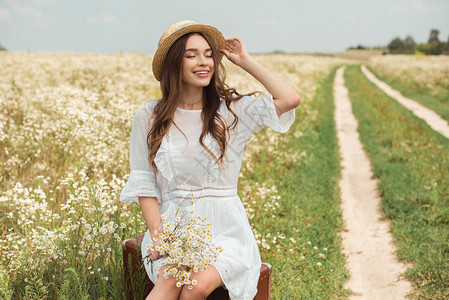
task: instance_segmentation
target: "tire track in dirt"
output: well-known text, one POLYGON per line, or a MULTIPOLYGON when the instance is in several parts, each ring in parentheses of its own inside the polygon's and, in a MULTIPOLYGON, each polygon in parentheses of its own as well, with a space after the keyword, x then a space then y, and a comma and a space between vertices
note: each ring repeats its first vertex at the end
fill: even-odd
POLYGON ((363 65, 362 65, 361 69, 367 78, 388 95, 397 101, 405 107, 414 113, 417 117, 422 119, 434 130, 440 133, 444 136, 449 139, 449 124, 443 118, 433 111, 413 100, 409 98, 404 97, 399 91, 395 90, 388 85, 384 82, 380 80, 373 74, 363 65))
POLYGON ((342 176, 340 182, 340 187, 342 195, 342 207, 346 230, 342 233, 344 253, 347 257, 347 265, 351 277, 345 286, 356 293, 350 299, 404 299, 411 290, 410 282, 401 279, 401 275, 406 271, 406 266, 398 262, 394 254, 395 249, 389 229, 389 223, 383 220, 379 210, 380 198, 377 188, 377 182, 373 177, 370 162, 361 144, 358 131, 358 122, 352 113, 352 108, 347 89, 344 85, 343 77, 345 66, 337 70, 334 82, 335 119, 337 128, 338 139, 342 161, 342 176))

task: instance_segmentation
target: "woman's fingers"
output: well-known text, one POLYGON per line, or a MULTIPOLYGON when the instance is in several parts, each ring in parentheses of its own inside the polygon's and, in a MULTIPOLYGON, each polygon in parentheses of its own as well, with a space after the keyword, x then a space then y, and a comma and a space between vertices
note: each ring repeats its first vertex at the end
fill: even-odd
POLYGON ((239 44, 241 41, 239 38, 235 37, 227 39, 224 40, 228 43, 239 44))
POLYGON ((224 49, 220 49, 221 52, 225 54, 228 59, 235 64, 239 66, 242 64, 244 59, 248 57, 248 54, 246 48, 244 44, 239 38, 235 37, 231 38, 225 39, 225 45, 224 49))
POLYGON ((223 53, 227 58, 229 58, 230 52, 225 49, 220 49, 219 51, 223 53))
POLYGON ((156 260, 160 258, 161 257, 162 257, 158 251, 155 251, 154 254, 154 260, 156 260))
POLYGON ((151 261, 154 261, 162 257, 158 251, 149 249, 148 252, 149 256, 151 261))
POLYGON ((235 38, 227 39, 226 40, 226 48, 229 52, 233 52, 237 50, 241 43, 240 39, 233 37, 235 38))

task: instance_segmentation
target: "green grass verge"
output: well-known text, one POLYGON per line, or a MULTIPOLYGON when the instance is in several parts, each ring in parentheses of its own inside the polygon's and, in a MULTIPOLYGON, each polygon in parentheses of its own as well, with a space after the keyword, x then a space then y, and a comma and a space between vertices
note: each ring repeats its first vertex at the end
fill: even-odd
POLYGON ((393 88, 401 92, 404 96, 414 100, 431 109, 437 113, 443 118, 449 122, 449 90, 443 88, 436 90, 432 90, 413 83, 412 79, 404 80, 404 78, 397 78, 399 77, 392 78, 379 75, 371 66, 366 66, 376 77, 390 85, 393 88))
POLYGON ((382 197, 382 208, 386 215, 392 222, 391 229, 396 238, 398 246, 397 257, 413 264, 406 274, 407 278, 414 282, 419 291, 414 295, 423 299, 441 299, 449 297, 449 158, 449 141, 431 129, 427 124, 384 93, 366 79, 358 66, 349 66, 345 73, 345 81, 350 93, 354 113, 359 122, 359 130, 361 138, 372 164, 375 177, 380 179, 379 187, 382 197))
POLYGON ((340 170, 338 146, 334 121, 334 105, 332 93, 333 81, 336 69, 334 69, 328 77, 321 80, 321 84, 313 100, 300 105, 296 112, 296 121, 288 133, 288 137, 280 147, 292 155, 296 152, 303 153, 295 164, 286 162, 265 148, 259 158, 269 163, 260 163, 253 174, 246 173, 245 176, 252 176, 254 181, 276 184, 280 195, 279 206, 276 217, 256 216, 255 223, 256 230, 261 233, 278 231, 288 237, 293 237, 296 241, 289 249, 282 247, 277 251, 261 249, 262 260, 270 263, 273 267, 272 299, 328 299, 345 298, 350 292, 343 287, 348 275, 345 265, 345 258, 342 253, 341 239, 338 233, 343 227, 339 186, 340 170))

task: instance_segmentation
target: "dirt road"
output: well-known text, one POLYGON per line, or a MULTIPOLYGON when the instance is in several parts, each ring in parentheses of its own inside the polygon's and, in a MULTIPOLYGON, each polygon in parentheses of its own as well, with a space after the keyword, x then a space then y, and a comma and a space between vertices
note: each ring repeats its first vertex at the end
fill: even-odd
POLYGON ((342 177, 340 183, 340 187, 342 194, 342 206, 346 229, 342 234, 344 251, 347 256, 347 266, 350 272, 351 276, 346 286, 356 293, 350 299, 404 299, 411 290, 411 286, 409 282, 401 279, 401 274, 405 273, 406 267, 398 262, 394 254, 395 249, 389 229, 389 223, 383 220, 379 208, 380 198, 377 189, 377 182, 373 178, 370 162, 362 147, 357 129, 359 124, 352 113, 352 108, 347 89, 344 85, 344 66, 337 71, 334 83, 334 99, 336 107, 335 115, 340 149, 340 154, 342 158, 342 177))
POLYGON ((438 114, 415 101, 411 99, 404 97, 399 91, 395 90, 385 83, 376 78, 363 64, 362 71, 369 80, 375 84, 389 96, 395 99, 405 107, 414 113, 418 117, 424 120, 431 128, 440 133, 447 138, 449 138, 449 127, 448 122, 441 118, 438 114))

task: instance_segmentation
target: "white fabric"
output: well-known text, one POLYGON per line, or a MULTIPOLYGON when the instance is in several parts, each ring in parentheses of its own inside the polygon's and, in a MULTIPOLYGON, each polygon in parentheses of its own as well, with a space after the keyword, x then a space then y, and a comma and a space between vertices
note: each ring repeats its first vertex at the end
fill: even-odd
MULTIPOLYGON (((238 124, 235 131, 231 130, 223 167, 218 166, 215 161, 198 143, 202 128, 201 110, 185 110, 177 108, 174 117, 174 122, 184 133, 186 138, 176 126, 171 126, 162 143, 155 159, 159 172, 155 175, 148 162, 148 152, 146 140, 154 107, 158 101, 149 101, 136 113, 131 135, 130 154, 130 176, 121 194, 121 201, 138 201, 139 196, 157 197, 161 212, 171 216, 181 200, 189 194, 193 194, 195 201, 193 208, 196 214, 206 218, 212 223, 214 240, 224 249, 213 265, 218 271, 232 300, 239 299, 253 299, 257 291, 257 286, 261 264, 261 259, 255 238, 249 224, 245 210, 237 192, 237 183, 243 156, 244 147, 251 133, 267 126, 278 132, 285 133, 296 119, 294 109, 277 116, 272 96, 269 94, 262 98, 258 98, 246 96, 238 101, 231 103, 231 107, 238 117, 238 124)), ((157 272, 161 266, 161 259, 153 262, 153 273, 149 262, 144 264, 150 279, 155 283, 157 279, 157 272)), ((205 135, 204 144, 218 157, 220 153, 219 147, 210 135, 205 135)), ((225 101, 221 100, 219 111, 230 125, 234 118, 225 105, 225 101)), ((142 257, 147 256, 146 245, 151 243, 150 234, 147 230, 142 245, 142 257)))

